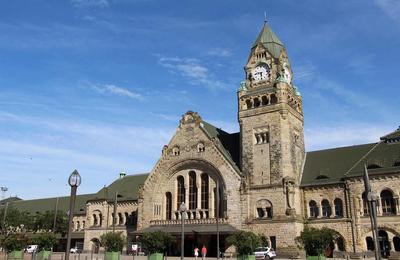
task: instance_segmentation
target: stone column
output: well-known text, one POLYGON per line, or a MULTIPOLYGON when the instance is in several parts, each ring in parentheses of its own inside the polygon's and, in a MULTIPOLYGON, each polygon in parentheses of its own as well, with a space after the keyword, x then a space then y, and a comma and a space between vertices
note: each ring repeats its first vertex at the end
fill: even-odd
POLYGON ((396 215, 400 215, 400 214, 399 210, 400 212, 399 197, 397 196, 395 196, 394 199, 396 211, 396 215))
POLYGON ((377 207, 377 216, 381 216, 383 215, 381 201, 381 199, 378 195, 376 203, 377 207))
POLYGON ((185 191, 185 201, 184 199, 186 207, 189 211, 189 181, 190 177, 189 179, 189 174, 186 174, 184 181, 185 191))
POLYGON ((201 173, 197 172, 196 173, 196 178, 197 194, 197 205, 196 218, 200 218, 200 215, 198 209, 201 209, 201 173))
POLYGON ((209 218, 215 218, 215 214, 214 195, 214 190, 215 186, 213 181, 210 177, 209 180, 209 218))
POLYGON ((317 218, 321 218, 322 216, 322 206, 321 201, 317 204, 318 208, 318 213, 317 218))

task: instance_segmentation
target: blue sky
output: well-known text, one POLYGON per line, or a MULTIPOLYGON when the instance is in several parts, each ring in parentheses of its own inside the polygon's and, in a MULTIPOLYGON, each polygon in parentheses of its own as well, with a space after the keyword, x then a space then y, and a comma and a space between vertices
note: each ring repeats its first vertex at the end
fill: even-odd
POLYGON ((223 1, 91 0, 15 0, 0 2, 0 185, 10 188, 5 196, 16 195, 26 199, 68 194, 67 177, 76 167, 83 177, 79 193, 95 192, 116 178, 120 171, 131 173, 149 172, 161 154, 162 146, 167 143, 177 127, 180 116, 188 110, 198 111, 203 119, 230 132, 238 131, 236 91, 244 76, 243 68, 251 46, 263 24, 265 9, 271 27, 285 45, 294 71, 294 81, 302 94, 305 118, 306 150, 312 150, 377 141, 379 137, 397 128, 400 124, 399 102, 400 18, 400 0, 351 0, 341 1, 321 0, 245 1, 237 0, 223 1))

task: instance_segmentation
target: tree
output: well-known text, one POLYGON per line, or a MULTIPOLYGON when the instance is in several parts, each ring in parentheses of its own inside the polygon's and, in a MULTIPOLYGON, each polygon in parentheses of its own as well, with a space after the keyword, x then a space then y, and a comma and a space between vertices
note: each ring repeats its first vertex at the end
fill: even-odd
POLYGON ((315 228, 306 226, 302 232, 301 232, 300 236, 295 239, 302 246, 303 246, 308 256, 316 256, 323 255, 325 251, 329 246, 333 242, 337 239, 338 233, 331 229, 324 227, 320 229, 315 228))
POLYGON ((142 245, 149 254, 160 253, 164 253, 168 247, 169 247, 172 241, 172 236, 169 234, 165 232, 161 231, 154 231, 156 232, 151 232, 143 233, 143 234, 140 240, 142 244, 142 245))
POLYGON ((7 252, 16 251, 18 251, 23 249, 26 247, 28 240, 28 238, 23 234, 7 234, 9 235, 5 235, 0 241, 0 246, 4 248, 7 252))
POLYGON ((231 235, 227 238, 228 243, 229 243, 235 246, 237 251, 238 255, 249 255, 253 254, 256 248, 260 246, 261 240, 260 236, 255 234, 255 233, 247 231, 238 231, 231 235))
POLYGON ((37 235, 32 239, 32 243, 38 245, 39 251, 52 251, 53 247, 58 243, 58 239, 56 237, 53 233, 41 233, 37 235))
POLYGON ((123 248, 125 242, 125 238, 122 234, 122 232, 118 232, 112 233, 114 232, 109 232, 100 236, 100 242, 102 246, 104 246, 107 252, 121 252, 123 248))

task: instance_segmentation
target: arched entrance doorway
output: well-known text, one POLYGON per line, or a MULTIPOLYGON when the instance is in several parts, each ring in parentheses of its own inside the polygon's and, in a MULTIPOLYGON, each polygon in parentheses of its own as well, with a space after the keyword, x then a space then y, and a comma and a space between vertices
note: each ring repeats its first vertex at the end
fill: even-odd
POLYGON ((379 230, 378 232, 379 242, 380 249, 382 257, 388 257, 390 254, 390 245, 387 232, 383 230, 379 230))
POLYGON ((91 238, 92 246, 92 251, 94 254, 98 254, 99 252, 100 247, 100 243, 99 239, 95 238, 93 238, 92 240, 91 238))

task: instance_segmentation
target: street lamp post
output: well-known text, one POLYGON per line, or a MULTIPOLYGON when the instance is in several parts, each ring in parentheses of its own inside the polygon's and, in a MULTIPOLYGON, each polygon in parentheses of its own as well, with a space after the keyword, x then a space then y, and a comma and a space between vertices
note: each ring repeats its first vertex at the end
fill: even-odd
POLYGON ((369 212, 371 224, 371 229, 373 236, 374 239, 375 257, 376 260, 380 260, 381 258, 381 254, 379 245, 378 241, 379 237, 378 233, 377 216, 377 207, 376 202, 377 198, 376 194, 372 191, 369 179, 368 172, 366 165, 364 165, 364 179, 365 193, 367 197, 367 205, 369 212))
POLYGON ((73 214, 75 206, 75 203, 77 188, 81 183, 81 178, 77 170, 74 170, 70 176, 69 175, 68 183, 71 187, 70 201, 69 212, 69 217, 67 239, 67 246, 66 251, 65 260, 69 260, 71 241, 71 234, 73 230, 72 224, 73 218, 73 214))
POLYGON ((182 202, 179 209, 181 213, 181 260, 184 260, 184 225, 185 219, 186 207, 184 202, 182 202))

